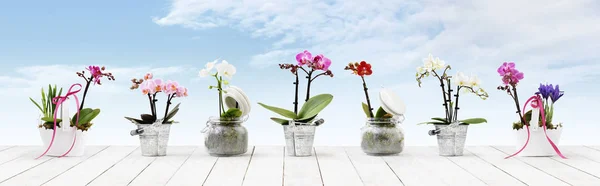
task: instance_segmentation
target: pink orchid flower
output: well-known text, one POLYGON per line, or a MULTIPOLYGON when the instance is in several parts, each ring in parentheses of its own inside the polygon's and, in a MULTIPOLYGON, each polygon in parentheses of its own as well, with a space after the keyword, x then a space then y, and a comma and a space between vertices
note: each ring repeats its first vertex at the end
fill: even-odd
POLYGON ((297 54, 296 56, 296 60, 297 60, 299 66, 301 66, 312 63, 312 54, 306 50, 302 52, 297 54))
POLYGON ((315 56, 314 61, 314 65, 315 69, 320 70, 327 71, 329 67, 331 64, 331 60, 323 56, 325 55, 321 54, 318 54, 320 55, 315 56))
POLYGON ((178 86, 176 92, 176 96, 179 97, 187 97, 188 95, 188 89, 182 86, 178 86))
POLYGON ((93 78, 94 84, 100 84, 100 81, 102 76, 102 72, 99 66, 88 66, 90 67, 86 68, 91 73, 93 78))
POLYGON ((148 73, 144 76, 144 80, 148 80, 153 78, 153 74, 152 73, 148 73))
POLYGON ((177 92, 179 86, 177 82, 172 81, 168 81, 164 84, 163 91, 168 95, 170 95, 177 92))

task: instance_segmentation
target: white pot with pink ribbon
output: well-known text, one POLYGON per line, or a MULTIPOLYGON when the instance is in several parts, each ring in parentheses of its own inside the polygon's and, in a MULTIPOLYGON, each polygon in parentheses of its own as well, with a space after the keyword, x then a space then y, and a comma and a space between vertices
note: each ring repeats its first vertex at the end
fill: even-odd
POLYGON ((498 68, 498 72, 502 78, 504 85, 498 87, 499 90, 505 91, 512 97, 515 104, 520 121, 513 123, 513 128, 515 136, 516 148, 516 152, 507 157, 522 156, 545 157, 557 155, 565 159, 567 158, 561 152, 558 147, 563 129, 562 123, 554 122, 554 105, 564 94, 556 84, 555 88, 552 84, 541 84, 536 93, 527 100, 521 110, 517 90, 517 85, 524 76, 522 72, 516 70, 514 62, 505 62, 498 68), (527 110, 529 106, 531 109, 527 110))

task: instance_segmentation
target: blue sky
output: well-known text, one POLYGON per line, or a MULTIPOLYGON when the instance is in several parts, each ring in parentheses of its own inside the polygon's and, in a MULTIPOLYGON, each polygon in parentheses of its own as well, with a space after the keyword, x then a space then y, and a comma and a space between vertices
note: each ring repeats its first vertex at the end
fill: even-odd
POLYGON ((431 127, 414 125, 443 113, 438 87, 432 79, 426 80, 422 88, 418 88, 414 79, 415 69, 430 52, 453 66, 452 75, 458 71, 477 74, 483 80, 483 86, 490 94, 490 99, 482 101, 473 96, 463 96, 461 116, 486 117, 490 123, 471 127, 467 144, 512 144, 511 122, 518 118, 512 116, 514 108, 509 96, 494 89, 501 82, 494 70, 504 61, 514 61, 525 74, 520 93, 524 95, 532 94, 540 82, 558 83, 567 92, 555 110, 565 124, 563 144, 599 143, 585 140, 600 129, 593 119, 590 103, 598 103, 596 81, 600 77, 597 51, 600 47, 600 3, 593 1, 503 1, 491 2, 469 1, 349 1, 333 0, 325 2, 315 1, 195 1, 187 0, 117 1, 109 0, 95 2, 69 1, 3 2, 0 8, 0 61, 3 71, 0 75, 0 95, 7 99, 4 107, 0 107, 0 116, 9 120, 0 124, 0 128, 15 131, 0 137, 0 144, 40 144, 35 125, 37 113, 34 106, 27 100, 30 96, 37 100, 40 87, 52 83, 66 88, 73 83, 81 83, 74 73, 88 65, 104 65, 115 74, 117 80, 92 89, 85 106, 103 109, 90 133, 90 144, 136 144, 138 140, 127 133, 134 126, 121 117, 138 115, 147 110, 147 104, 139 92, 129 92, 129 80, 150 71, 162 78, 175 80, 190 88, 190 97, 182 99, 182 109, 176 118, 182 123, 172 129, 171 144, 202 144, 201 130, 207 118, 216 114, 216 92, 206 88, 215 83, 208 79, 200 79, 196 75, 206 62, 221 58, 235 65, 238 71, 231 83, 245 90, 254 105, 247 124, 252 144, 283 145, 283 129, 267 119, 275 115, 255 104, 259 102, 290 108, 293 100, 293 76, 288 72, 279 69, 276 64, 294 62, 296 53, 306 49, 316 54, 322 53, 332 59, 334 78, 320 78, 313 87, 313 94, 332 93, 335 101, 320 115, 327 121, 317 132, 316 145, 359 145, 360 128, 365 124, 360 104, 364 99, 359 79, 342 70, 348 62, 366 60, 373 64, 374 75, 367 78, 374 100, 381 85, 394 89, 407 103, 407 119, 404 125, 408 145, 434 145, 436 139, 425 134, 431 127))

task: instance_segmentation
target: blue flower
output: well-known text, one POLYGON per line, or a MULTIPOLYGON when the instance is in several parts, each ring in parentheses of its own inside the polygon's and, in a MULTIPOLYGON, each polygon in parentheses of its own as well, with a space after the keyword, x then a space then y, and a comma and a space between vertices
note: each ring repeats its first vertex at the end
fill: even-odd
POLYGON ((560 91, 559 86, 560 85, 556 85, 556 87, 551 89, 551 94, 549 95, 553 103, 557 101, 558 99, 564 95, 564 91, 560 91))
POLYGON ((547 100, 550 96, 554 90, 552 86, 552 84, 547 85, 549 84, 544 85, 540 83, 540 85, 538 89, 538 93, 537 91, 536 94, 541 94, 542 97, 547 100))

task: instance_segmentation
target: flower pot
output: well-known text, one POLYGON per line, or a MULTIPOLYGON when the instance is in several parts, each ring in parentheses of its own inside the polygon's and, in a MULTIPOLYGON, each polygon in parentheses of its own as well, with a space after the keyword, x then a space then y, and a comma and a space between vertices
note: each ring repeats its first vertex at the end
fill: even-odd
POLYGON ((247 152, 248 148, 248 134, 247 129, 243 126, 241 124, 246 121, 247 117, 242 118, 226 119, 221 119, 217 117, 211 117, 207 123, 207 127, 201 132, 205 133, 205 146, 209 154, 213 156, 231 156, 243 154, 247 152))
MULTIPOLYGON (((529 141, 527 145, 519 154, 519 156, 552 156, 556 154, 555 150, 549 142, 544 132, 543 128, 539 128, 536 130, 532 130, 530 127, 530 137, 529 141)), ((514 131, 516 139, 516 151, 520 150, 525 144, 527 140, 527 129, 524 128, 519 130, 514 131)), ((547 130, 548 137, 558 146, 560 139, 562 132, 562 127, 558 127, 557 129, 547 130)))
POLYGON ((286 141, 286 154, 290 156, 311 156, 313 151, 314 138, 315 134, 316 127, 325 122, 321 119, 315 119, 313 123, 304 123, 290 120, 288 125, 283 125, 285 141, 286 141))
MULTIPOLYGON (((58 128, 57 126, 56 134, 51 146, 46 155, 51 156, 60 156, 68 152, 70 152, 64 156, 72 156, 72 157, 84 155, 85 147, 87 136, 86 132, 82 132, 81 130, 78 130, 74 127, 58 128), (74 146, 73 144, 74 140, 75 142, 74 146)), ((53 129, 46 129, 42 127, 39 130, 40 136, 43 142, 43 150, 48 149, 51 141, 52 141, 53 129)))
POLYGON ((402 152, 404 147, 404 133, 403 129, 396 125, 402 122, 392 118, 368 118, 366 122, 366 126, 362 127, 362 136, 361 147, 362 151, 369 155, 388 155, 397 154, 402 152))
POLYGON ((170 130, 172 124, 162 124, 162 119, 158 122, 153 124, 137 124, 138 129, 131 132, 131 135, 139 135, 140 145, 142 156, 166 156, 170 130))
POLYGON ((463 154, 467 133, 468 127, 470 125, 464 124, 460 124, 455 123, 448 125, 437 125, 436 123, 434 132, 437 137, 439 153, 440 156, 462 156, 463 154))

